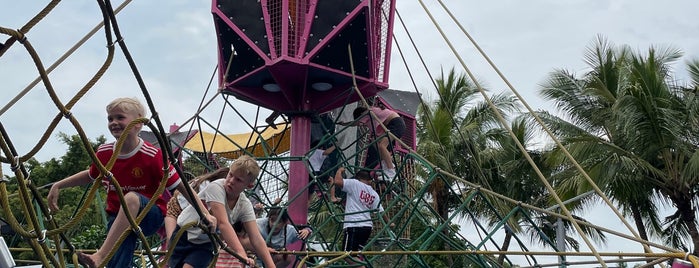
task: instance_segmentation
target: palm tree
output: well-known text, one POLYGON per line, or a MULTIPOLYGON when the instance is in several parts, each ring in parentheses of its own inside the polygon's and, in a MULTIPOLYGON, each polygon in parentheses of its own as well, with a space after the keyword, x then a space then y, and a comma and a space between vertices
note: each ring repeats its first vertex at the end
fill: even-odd
MULTIPOLYGON (((518 201, 524 202, 539 207, 550 207, 554 202, 551 195, 540 180, 539 176, 520 150, 515 141, 504 129, 493 129, 486 134, 493 145, 485 153, 487 160, 483 168, 493 175, 489 178, 494 191, 518 201)), ((505 225, 505 236, 500 250, 507 251, 515 234, 525 234, 533 241, 545 247, 558 248, 557 241, 557 218, 533 211, 529 211, 525 213, 511 214, 505 225)), ((547 152, 545 147, 537 147, 536 140, 537 134, 536 129, 528 114, 523 114, 511 122, 510 128, 519 143, 523 145, 527 153, 545 178, 549 178, 555 169, 545 163, 544 156, 547 152)), ((502 211, 513 211, 518 205, 507 202, 499 202, 495 201, 496 211, 483 209, 481 215, 487 218, 490 226, 499 225, 503 220, 502 211)), ((583 232, 596 242, 601 243, 606 241, 605 235, 601 232, 585 226, 581 226, 583 232)), ((568 248, 579 250, 579 242, 571 236, 565 235, 564 240, 568 248)), ((563 220, 565 234, 574 229, 569 220, 563 220)), ((581 207, 579 203, 570 203, 567 208, 574 210, 581 207)), ((500 264, 504 266, 505 255, 501 255, 498 260, 500 264)), ((573 215, 579 220, 584 220, 583 218, 573 215)))
MULTIPOLYGON (((479 92, 476 84, 469 80, 464 75, 457 75, 453 69, 445 76, 443 72, 441 77, 435 80, 439 99, 420 106, 418 134, 419 143, 418 152, 426 159, 440 168, 459 177, 468 179, 489 188, 487 175, 481 171, 483 160, 481 154, 488 146, 485 134, 489 130, 497 127, 497 117, 487 103, 477 101, 479 92)), ((431 195, 434 209, 439 217, 440 224, 449 218, 449 213, 461 204, 461 198, 467 194, 458 191, 463 190, 462 183, 456 183, 450 178, 441 174, 421 174, 423 178, 433 178, 428 182, 428 190, 431 195)), ((504 113, 516 110, 517 104, 514 97, 500 94, 491 97, 492 101, 500 112, 504 113)))
MULTIPOLYGON (((435 101, 421 105, 419 111, 417 136, 419 141, 418 153, 435 165, 444 169, 449 172, 453 172, 451 161, 454 155, 452 138, 454 137, 455 127, 462 118, 462 109, 477 92, 473 84, 463 76, 457 76, 453 68, 445 78, 443 72, 440 78, 436 79, 437 91, 439 98, 435 101)), ((432 195, 434 210, 444 219, 448 218, 448 208, 442 204, 449 194, 447 188, 448 182, 442 179, 436 179, 429 186, 429 191, 432 195)))
MULTIPOLYGON (((483 166, 491 176, 489 184, 493 186, 494 191, 516 200, 528 203, 536 206, 549 207, 549 199, 545 189, 539 180, 538 176, 523 155, 514 139, 509 135, 505 129, 494 129, 488 132, 487 136, 493 145, 484 152, 487 160, 483 166)), ((549 173, 541 160, 542 152, 529 148, 534 145, 535 131, 521 115, 512 122, 510 128, 519 143, 523 145, 530 156, 537 164, 545 175, 549 173)), ((516 233, 523 233, 523 227, 528 226, 527 220, 531 216, 519 213, 509 218, 505 224, 505 236, 499 250, 504 251, 508 250, 512 239, 516 233)), ((477 208, 488 221, 488 226, 495 226, 503 221, 503 212, 515 210, 516 204, 494 201, 495 210, 490 210, 485 207, 477 208)), ((544 240, 536 232, 530 234, 532 239, 544 240)), ((503 266, 506 255, 499 255, 498 263, 503 266)))
MULTIPOLYGON (((618 157, 606 144, 620 143, 625 138, 615 121, 609 120, 614 114, 613 106, 628 84, 626 65, 629 53, 628 48, 615 49, 613 45, 600 36, 586 54, 586 63, 593 69, 581 79, 576 79, 575 75, 565 70, 558 70, 550 75, 541 92, 544 98, 555 100, 556 107, 563 111, 569 120, 565 121, 545 113, 539 113, 549 127, 562 139, 579 161, 590 160, 588 174, 602 180, 615 178, 609 174, 620 176, 625 173, 616 171, 625 167, 623 159, 618 157)), ((637 189, 629 191, 630 187, 642 187, 646 185, 633 182, 635 175, 624 179, 618 176, 614 182, 604 182, 609 195, 616 199, 624 212, 632 216, 642 239, 648 240, 644 219, 648 219, 649 226, 659 227, 659 219, 648 189, 637 189), (639 192, 647 193, 644 195, 635 195, 639 192), (627 196, 632 192, 635 196, 627 196)), ((563 157, 560 151, 554 151, 550 158, 553 165, 565 165, 557 177, 562 178, 559 189, 562 195, 571 197, 590 190, 590 185, 585 185, 585 181, 563 157)), ((652 231, 660 229, 651 227, 652 231)))
MULTIPOLYGON (((669 66, 682 55, 678 50, 650 48, 647 56, 643 57, 624 47, 617 49, 600 37, 585 56, 592 70, 578 79, 571 73, 561 70, 554 72, 543 86, 541 93, 546 98, 554 101, 563 114, 560 118, 544 112, 538 113, 546 124, 591 177, 621 208, 623 212, 633 218, 641 238, 648 240, 648 235, 664 237, 670 245, 685 249, 681 238, 690 235, 696 255, 699 245, 699 236, 691 203, 697 201, 694 192, 699 185, 696 176, 697 164, 695 158, 697 145, 696 102, 693 90, 684 90, 673 84, 669 66), (665 231, 661 230, 661 225, 656 204, 657 199, 669 201, 677 208, 677 213, 665 220, 665 231)), ((560 172, 556 174, 557 187, 563 194, 574 195, 590 190, 588 183, 559 152, 554 151, 548 158, 551 165, 560 165, 560 172)))
MULTIPOLYGON (((441 77, 435 80, 439 98, 432 102, 423 104, 420 108, 418 120, 418 136, 419 142, 418 153, 432 163, 448 172, 463 178, 473 179, 478 183, 488 183, 478 165, 482 162, 480 152, 486 148, 487 144, 483 142, 487 131, 497 126, 497 119, 495 115, 485 102, 476 102, 479 92, 475 84, 463 75, 457 75, 453 68, 446 77, 443 72, 441 77)), ((449 187, 452 183, 449 178, 441 176, 441 179, 434 180, 428 187, 433 199, 435 210, 444 219, 448 218, 449 209, 455 205, 448 202, 455 191, 449 187)), ((504 113, 516 110, 517 105, 514 97, 503 95, 496 95, 491 97, 497 109, 504 113)))
POLYGON ((619 100, 619 110, 627 116, 622 117, 621 123, 627 126, 625 134, 629 137, 624 147, 641 158, 639 166, 649 168, 643 169, 645 180, 664 198, 670 200, 677 209, 675 213, 666 219, 664 233, 668 243, 676 247, 687 249, 679 237, 688 235, 692 239, 695 256, 699 253, 699 233, 696 222, 694 205, 697 200, 696 190, 699 185, 697 178, 699 168, 696 138, 699 131, 696 124, 692 124, 699 101, 695 97, 695 91, 688 91, 674 85, 668 64, 681 56, 680 51, 671 49, 659 50, 651 48, 646 59, 634 55, 631 59, 630 86, 625 96, 619 100))

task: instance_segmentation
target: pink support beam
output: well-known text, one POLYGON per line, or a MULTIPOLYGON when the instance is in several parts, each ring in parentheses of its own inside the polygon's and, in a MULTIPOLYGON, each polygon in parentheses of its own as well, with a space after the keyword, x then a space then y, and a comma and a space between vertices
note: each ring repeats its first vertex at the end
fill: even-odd
MULTIPOLYGON (((309 181, 309 174, 304 161, 290 161, 289 166, 290 172, 288 182, 289 199, 291 202, 289 205, 289 216, 295 224, 302 225, 307 224, 308 206, 308 191, 305 187, 309 181)), ((303 157, 308 151, 310 146, 311 126, 311 122, 309 118, 300 116, 292 118, 291 138, 290 153, 292 157, 303 157)))

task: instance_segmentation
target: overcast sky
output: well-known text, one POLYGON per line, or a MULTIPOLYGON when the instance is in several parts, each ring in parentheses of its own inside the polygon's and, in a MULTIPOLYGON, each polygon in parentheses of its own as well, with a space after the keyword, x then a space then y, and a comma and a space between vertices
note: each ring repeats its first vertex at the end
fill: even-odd
MULTIPOLYGON (((685 79, 684 60, 699 56, 699 21, 696 17, 699 2, 687 0, 654 1, 650 0, 623 0, 601 1, 579 0, 492 1, 448 0, 445 4, 525 100, 536 109, 551 109, 536 96, 538 86, 551 70, 563 68, 581 74, 588 71, 582 60, 585 52, 599 34, 618 45, 624 44, 643 52, 651 46, 672 46, 684 51, 686 56, 675 65, 676 77, 685 79)), ((120 29, 150 93, 163 124, 182 123, 194 114, 205 92, 216 63, 216 45, 209 0, 172 0, 168 1, 134 1, 118 15, 120 29)), ((37 86, 15 104, 8 107, 10 101, 38 76, 28 53, 16 43, 0 60, 0 105, 10 108, 0 116, 0 120, 21 156, 37 144, 50 122, 58 112, 42 85, 37 86)), ((50 15, 33 27, 27 36, 47 68, 102 19, 95 1, 62 1, 50 15)), ((104 107, 113 97, 134 96, 144 100, 122 53, 117 51, 113 64, 106 74, 72 111, 90 138, 103 135, 112 140, 107 131, 104 107)), ((429 69, 436 76, 441 68, 456 67, 463 70, 417 0, 398 0, 397 8, 429 69)), ((104 34, 100 32, 50 75, 52 85, 63 102, 74 96, 104 61, 106 54, 104 34)), ((493 92, 507 89, 504 84, 434 1, 424 1, 470 70, 493 92)), ((49 1, 13 1, 12 5, 5 3, 0 10, 0 27, 19 29, 49 1)), ((404 51, 419 91, 424 96, 432 96, 431 85, 414 52, 400 23, 396 21, 396 41, 404 51)), ((57 131, 75 135, 75 128, 64 119, 37 156, 41 162, 64 154, 65 146, 57 142, 57 131)), ((414 91, 414 87, 394 45, 389 86, 394 89, 414 91)), ((226 131, 246 131, 239 122, 231 122, 220 127, 226 131)), ((610 248, 610 251, 626 250, 639 251, 638 246, 627 249, 610 248)), ((209 114, 214 118, 219 110, 213 110, 209 114)), ((113 2, 115 8, 122 2, 113 2)), ((8 38, 3 35, 0 42, 8 38)))

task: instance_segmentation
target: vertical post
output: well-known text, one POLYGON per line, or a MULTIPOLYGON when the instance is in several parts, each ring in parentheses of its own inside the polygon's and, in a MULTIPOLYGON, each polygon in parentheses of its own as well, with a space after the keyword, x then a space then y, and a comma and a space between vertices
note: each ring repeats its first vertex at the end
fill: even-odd
MULTIPOLYGON (((556 230, 556 247, 559 252, 566 252, 565 236, 566 234, 565 226, 562 218, 558 218, 555 226, 556 230)), ((566 205, 566 204, 577 201, 590 195, 595 193, 594 189, 584 193, 570 199, 564 201, 560 204, 555 205, 545 209, 545 210, 549 211, 553 211, 555 208, 560 214, 560 205, 566 205)), ((567 267, 566 261, 566 257, 562 254, 559 258, 559 267, 563 268, 567 267)))
MULTIPOLYGON (((556 224, 556 233, 557 247, 559 252, 566 252, 566 244, 565 239, 566 235, 565 226, 563 222, 562 218, 558 217, 556 224)), ((566 263, 566 259, 564 255, 560 255, 559 260, 559 267, 561 268, 565 268, 567 267, 566 263)))
MULTIPOLYGON (((293 223, 299 225, 307 224, 308 206, 308 195, 306 186, 309 182, 309 173, 304 161, 298 160, 296 161, 290 161, 289 166, 288 190, 289 201, 288 212, 293 223)), ((303 157, 308 151, 310 147, 310 136, 311 122, 309 117, 303 116, 294 116, 291 121, 291 136, 290 153, 292 158, 303 157)), ((296 243, 289 249, 300 250, 301 244, 296 245, 296 243)))

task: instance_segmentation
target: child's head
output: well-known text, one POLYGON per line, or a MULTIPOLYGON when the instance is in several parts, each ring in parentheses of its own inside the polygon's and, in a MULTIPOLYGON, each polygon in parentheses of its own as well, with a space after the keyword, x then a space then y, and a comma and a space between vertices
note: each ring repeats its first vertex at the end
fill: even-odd
MULTIPOLYGON (((134 120, 145 116, 145 108, 136 98, 117 98, 108 104, 106 108, 108 119, 108 128, 113 136, 118 139, 129 124, 134 120)), ((137 139, 143 124, 135 124, 128 134, 131 139, 137 139)))
POLYGON ((355 177, 356 179, 364 181, 371 181, 373 180, 369 172, 365 170, 361 170, 356 172, 355 177))
POLYGON ((290 221, 289 215, 288 215, 287 211, 279 207, 273 207, 266 213, 268 213, 267 217, 269 222, 269 227, 271 228, 270 233, 277 233, 285 227, 290 221))
POLYGON ((107 113, 114 110, 114 109, 118 109, 122 111, 133 115, 138 118, 146 116, 145 108, 140 101, 134 98, 116 98, 106 106, 107 113))
POLYGON ((360 107, 356 107, 353 112, 353 117, 355 120, 362 116, 367 110, 367 108, 362 106, 358 106, 360 107))
POLYGON ((251 156, 243 155, 234 161, 230 166, 230 170, 226 177, 226 185, 230 183, 234 191, 238 193, 242 192, 246 188, 252 188, 260 172, 260 168, 257 162, 251 156), (242 185, 242 188, 238 187, 242 185))

